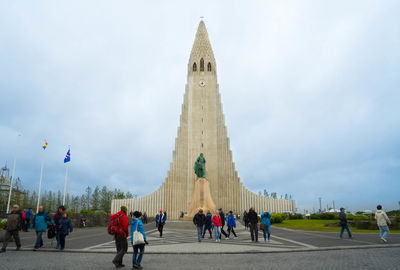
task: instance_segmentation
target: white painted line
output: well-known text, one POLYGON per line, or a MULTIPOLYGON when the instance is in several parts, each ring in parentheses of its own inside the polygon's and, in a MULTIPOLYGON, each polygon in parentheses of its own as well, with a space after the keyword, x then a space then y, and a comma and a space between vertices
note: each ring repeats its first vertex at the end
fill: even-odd
POLYGON ((304 243, 289 239, 281 237, 279 237, 274 235, 271 237, 276 238, 289 242, 296 244, 312 249, 317 249, 317 247, 315 246, 304 243))

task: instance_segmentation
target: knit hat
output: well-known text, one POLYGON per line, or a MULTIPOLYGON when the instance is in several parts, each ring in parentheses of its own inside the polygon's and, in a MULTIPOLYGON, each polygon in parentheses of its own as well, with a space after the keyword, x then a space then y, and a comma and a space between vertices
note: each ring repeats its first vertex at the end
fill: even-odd
POLYGON ((127 212, 127 207, 125 206, 121 206, 121 211, 126 212, 127 212))

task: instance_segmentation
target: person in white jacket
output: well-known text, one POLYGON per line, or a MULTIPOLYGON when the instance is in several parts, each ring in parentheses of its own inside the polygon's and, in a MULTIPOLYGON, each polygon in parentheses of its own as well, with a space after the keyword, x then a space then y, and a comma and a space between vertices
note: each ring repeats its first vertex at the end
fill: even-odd
POLYGON ((380 236, 382 241, 385 243, 387 242, 387 237, 389 233, 389 226, 387 226, 391 224, 391 222, 386 213, 382 210, 382 206, 378 204, 377 209, 377 210, 375 214, 375 219, 377 220, 377 224, 380 231, 380 236))

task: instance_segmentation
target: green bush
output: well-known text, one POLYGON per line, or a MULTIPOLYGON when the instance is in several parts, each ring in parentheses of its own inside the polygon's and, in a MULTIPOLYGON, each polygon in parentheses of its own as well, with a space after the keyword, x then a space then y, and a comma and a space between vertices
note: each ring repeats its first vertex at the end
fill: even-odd
POLYGON ((70 217, 74 216, 75 213, 72 211, 66 211, 67 215, 70 217))
POLYGON ((271 224, 280 223, 282 223, 285 218, 286 220, 286 214, 282 214, 276 213, 274 215, 273 213, 270 219, 271 223, 271 224))
POLYGON ((312 213, 314 214, 310 214, 310 219, 321 219, 321 215, 319 214, 312 213))
POLYGON ((333 213, 321 213, 320 215, 320 219, 326 220, 330 220, 335 219, 335 214, 333 213))
POLYGON ((355 215, 353 218, 353 220, 371 220, 371 218, 364 215, 355 215))
POLYGON ((292 220, 297 219, 303 219, 304 218, 302 214, 289 214, 288 217, 288 219, 292 220))
POLYGON ((7 220, 8 219, 2 219, 0 222, 0 229, 3 229, 5 227, 7 220))
POLYGON ((97 212, 92 210, 86 210, 84 209, 80 211, 80 214, 96 215, 102 215, 105 213, 101 212, 97 212))
POLYGON ((351 213, 350 213, 346 214, 347 221, 348 220, 354 220, 355 215, 351 213))

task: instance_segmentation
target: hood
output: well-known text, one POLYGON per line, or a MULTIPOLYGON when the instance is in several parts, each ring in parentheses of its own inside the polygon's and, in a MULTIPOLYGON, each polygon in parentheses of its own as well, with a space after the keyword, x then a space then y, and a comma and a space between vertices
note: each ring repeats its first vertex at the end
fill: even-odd
POLYGON ((384 211, 382 210, 377 210, 376 213, 382 213, 384 211))

